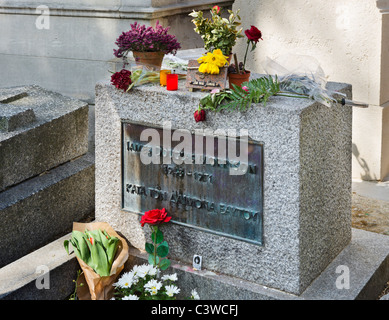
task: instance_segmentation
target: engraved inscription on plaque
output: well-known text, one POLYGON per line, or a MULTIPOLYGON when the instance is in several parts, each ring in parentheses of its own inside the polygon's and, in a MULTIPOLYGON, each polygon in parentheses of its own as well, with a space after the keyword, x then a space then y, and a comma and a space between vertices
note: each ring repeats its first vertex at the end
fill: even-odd
POLYGON ((180 225, 263 246, 263 146, 260 142, 249 141, 245 150, 247 154, 244 161, 239 161, 238 154, 243 153, 241 141, 235 138, 190 133, 178 140, 179 130, 167 130, 123 121, 122 128, 122 204, 123 210, 141 214, 149 210, 166 208, 172 222, 180 225))

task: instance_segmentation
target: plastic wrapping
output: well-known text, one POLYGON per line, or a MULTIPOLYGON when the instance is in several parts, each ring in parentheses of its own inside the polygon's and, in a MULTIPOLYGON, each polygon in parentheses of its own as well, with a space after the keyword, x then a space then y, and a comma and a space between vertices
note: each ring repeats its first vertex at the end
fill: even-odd
POLYGON ((159 83, 160 81, 160 71, 158 70, 151 70, 149 66, 145 65, 135 65, 130 68, 131 74, 131 80, 132 82, 127 91, 131 90, 134 87, 142 85, 148 83, 159 83))
POLYGON ((288 54, 290 55, 284 55, 274 60, 267 58, 264 64, 264 69, 268 75, 277 75, 280 83, 280 88, 283 92, 306 96, 329 107, 334 103, 339 102, 335 95, 345 95, 338 92, 334 92, 326 89, 327 79, 323 70, 317 60, 309 56, 288 54))
POLYGON ((172 54, 166 54, 164 58, 162 65, 163 70, 164 69, 169 69, 177 71, 175 72, 181 74, 185 74, 187 73, 188 65, 189 61, 187 60, 182 59, 172 54))

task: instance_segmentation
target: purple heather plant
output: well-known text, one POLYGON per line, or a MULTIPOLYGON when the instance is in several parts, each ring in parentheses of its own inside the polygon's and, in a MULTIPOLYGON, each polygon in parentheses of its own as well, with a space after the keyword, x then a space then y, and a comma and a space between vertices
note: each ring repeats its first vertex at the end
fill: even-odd
POLYGON ((175 55, 177 51, 181 47, 175 36, 168 34, 170 27, 165 28, 159 24, 159 21, 157 21, 155 29, 152 27, 146 27, 145 25, 141 25, 136 22, 130 25, 132 29, 127 32, 123 32, 116 41, 115 44, 119 47, 118 51, 114 49, 114 55, 119 58, 121 57, 125 57, 129 51, 152 52, 161 51, 167 54, 171 53, 175 55))

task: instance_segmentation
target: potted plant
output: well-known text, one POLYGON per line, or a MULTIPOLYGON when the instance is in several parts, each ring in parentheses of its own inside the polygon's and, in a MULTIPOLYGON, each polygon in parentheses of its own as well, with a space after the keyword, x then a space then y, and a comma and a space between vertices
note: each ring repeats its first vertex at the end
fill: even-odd
POLYGON ((248 52, 251 43, 251 52, 255 50, 259 40, 263 40, 261 31, 255 26, 251 26, 251 29, 245 30, 245 34, 247 38, 247 45, 245 54, 243 62, 238 63, 238 60, 236 54, 234 54, 234 60, 235 64, 231 64, 229 68, 229 83, 231 89, 235 85, 241 87, 243 83, 249 81, 251 73, 250 71, 246 70, 246 64, 248 52))
POLYGON ((155 29, 152 27, 146 27, 145 25, 141 25, 136 22, 130 25, 131 29, 127 32, 123 32, 118 38, 115 43, 119 48, 118 50, 114 49, 114 55, 119 58, 122 58, 126 64, 126 58, 129 52, 132 51, 137 64, 148 65, 155 69, 160 69, 164 55, 171 53, 175 55, 177 51, 181 46, 175 36, 168 34, 169 27, 165 28, 160 25, 158 20, 155 29))
POLYGON ((232 48, 235 46, 237 39, 242 37, 242 29, 237 29, 241 25, 240 21, 239 10, 235 13, 229 9, 228 11, 230 15, 228 19, 221 17, 221 8, 218 6, 214 6, 211 11, 211 19, 205 18, 202 11, 194 11, 188 15, 194 18, 192 21, 196 27, 195 27, 194 31, 200 35, 204 42, 204 47, 209 53, 219 48, 225 56, 230 56, 232 53, 232 48))

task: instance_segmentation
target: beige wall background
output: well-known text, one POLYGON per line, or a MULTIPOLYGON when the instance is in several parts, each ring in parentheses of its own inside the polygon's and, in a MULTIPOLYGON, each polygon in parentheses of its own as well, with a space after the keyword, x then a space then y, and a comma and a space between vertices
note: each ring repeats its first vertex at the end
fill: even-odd
MULTIPOLYGON (((354 108, 353 133, 353 177, 368 180, 378 180, 389 179, 389 15, 389 1, 360 0, 236 0, 233 6, 234 10, 241 9, 244 30, 254 25, 262 31, 264 40, 249 57, 248 68, 252 71, 263 73, 266 56, 273 59, 285 54, 295 54, 312 56, 319 61, 329 81, 345 82, 353 85, 353 99, 371 104, 368 109, 354 108)), ((235 48, 235 52, 242 58, 246 47, 245 39, 241 39, 235 48)))

